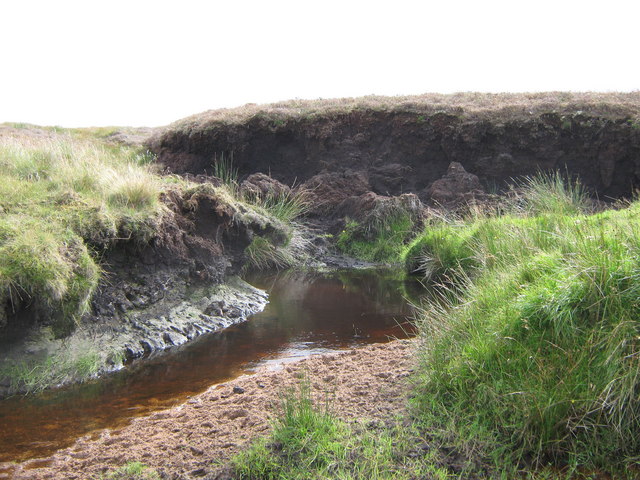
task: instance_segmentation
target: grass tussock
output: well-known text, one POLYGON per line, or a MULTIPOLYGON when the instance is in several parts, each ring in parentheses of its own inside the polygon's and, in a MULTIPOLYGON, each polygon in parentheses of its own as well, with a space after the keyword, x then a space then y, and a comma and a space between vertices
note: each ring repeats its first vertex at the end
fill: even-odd
POLYGON ((259 236, 254 236, 251 242, 244 252, 247 258, 246 268, 255 270, 278 269, 289 267, 295 264, 295 260, 285 247, 275 245, 274 242, 267 237, 259 236))
POLYGON ((559 172, 555 171, 527 177, 518 185, 510 202, 513 213, 519 216, 530 216, 554 214, 559 215, 576 215, 589 212, 591 205, 586 189, 578 180, 569 180, 559 172))
POLYGON ((291 223, 308 212, 311 205, 308 192, 302 189, 289 188, 263 193, 258 193, 252 190, 246 190, 242 188, 239 180, 237 167, 233 164, 233 157, 221 155, 215 158, 212 167, 213 176, 217 177, 231 197, 268 216, 273 217, 287 224, 291 223))
POLYGON ((410 215, 403 213, 398 213, 390 216, 386 216, 378 221, 365 223, 352 220, 347 221, 343 230, 339 233, 336 244, 337 248, 345 254, 368 261, 385 262, 393 263, 399 260, 402 254, 407 237, 411 234, 414 223, 410 215))
POLYGON ((152 469, 143 463, 138 461, 131 461, 107 474, 97 477, 97 480, 160 480, 160 475, 153 469, 152 469))
POLYGON ((513 471, 528 465, 572 465, 616 473, 637 464, 640 454, 640 442, 636 433, 640 427, 640 402, 637 393, 640 388, 640 301, 640 203, 633 203, 626 209, 589 215, 584 213, 584 194, 567 186, 563 192, 557 177, 539 177, 527 183, 530 187, 517 202, 523 216, 507 215, 441 225, 428 229, 415 241, 407 256, 409 267, 415 266, 430 279, 450 279, 456 288, 448 288, 443 304, 427 306, 419 326, 422 332, 421 363, 416 390, 416 405, 432 427, 451 430, 463 447, 491 459, 501 469, 509 465, 513 471))
POLYGON ((264 232, 260 235, 254 235, 251 242, 244 252, 246 260, 244 269, 264 270, 269 269, 282 269, 292 267, 307 257, 308 241, 301 234, 297 220, 309 210, 310 202, 307 192, 303 190, 285 188, 281 190, 265 193, 259 193, 241 188, 238 178, 238 169, 234 166, 232 157, 215 158, 213 165, 213 175, 221 180, 222 185, 218 190, 219 194, 226 195, 228 199, 226 203, 238 206, 239 218, 244 216, 244 220, 262 224, 264 232))
POLYGON ((396 198, 378 202, 373 209, 358 220, 347 220, 344 228, 337 237, 336 246, 341 252, 354 257, 368 261, 394 263, 400 262, 407 247, 407 243, 415 234, 416 225, 421 221, 419 205, 413 205, 413 198, 403 196, 396 198))
POLYGON ((272 433, 267 437, 254 441, 248 449, 238 454, 232 461, 234 478, 252 480, 326 478, 357 479, 368 478, 373 480, 426 478, 441 479, 450 478, 446 468, 439 467, 434 454, 423 448, 417 432, 398 425, 385 426, 377 422, 349 425, 332 414, 326 402, 322 408, 313 404, 309 382, 303 379, 298 390, 289 391, 283 401, 281 413, 274 423, 272 433))
POLYGON ((89 300, 99 280, 100 269, 92 253, 94 249, 108 247, 115 239, 126 238, 145 243, 153 232, 163 212, 159 201, 160 181, 149 166, 147 156, 135 149, 102 144, 96 141, 82 140, 70 135, 15 138, 0 135, 0 284, 0 300, 15 310, 25 307, 32 308, 44 319, 50 317, 56 336, 64 336, 87 309, 89 300))
POLYGON ((87 379, 97 374, 101 365, 101 358, 98 352, 90 350, 75 353, 75 354, 65 351, 60 351, 55 354, 28 361, 17 361, 0 367, 0 378, 8 383, 8 394, 22 393, 31 394, 40 392, 52 385, 60 385, 78 379, 87 379))
POLYGON ((310 201, 307 192, 303 190, 291 190, 277 194, 257 196, 253 195, 250 196, 246 195, 242 197, 244 201, 262 210, 267 214, 274 217, 283 222, 289 224, 300 218, 308 212, 310 207, 310 201))

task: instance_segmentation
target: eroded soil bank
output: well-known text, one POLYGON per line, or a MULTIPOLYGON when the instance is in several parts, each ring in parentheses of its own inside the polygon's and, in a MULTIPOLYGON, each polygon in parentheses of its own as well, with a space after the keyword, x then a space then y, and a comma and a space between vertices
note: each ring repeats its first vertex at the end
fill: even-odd
POLYGON ((232 158, 242 176, 262 171, 285 183, 340 183, 346 179, 353 196, 370 191, 380 195, 418 194, 424 203, 432 200, 430 186, 444 175, 451 162, 458 162, 469 172, 477 176, 485 189, 500 189, 514 178, 550 170, 566 171, 576 177, 602 198, 628 196, 640 185, 640 93, 573 93, 551 92, 534 94, 480 94, 428 95, 405 97, 368 97, 352 99, 283 102, 269 105, 247 105, 236 109, 209 111, 176 122, 150 143, 164 165, 173 172, 197 174, 210 171, 216 158, 232 158))
POLYGON ((80 479, 95 478, 130 461, 140 461, 156 469, 165 478, 215 478, 223 463, 256 436, 266 434, 287 390, 296 387, 304 376, 310 380, 314 399, 322 406, 328 398, 332 410, 345 421, 385 421, 403 413, 406 407, 407 381, 413 367, 412 353, 414 340, 399 340, 337 353, 317 356, 286 366, 281 371, 264 371, 221 385, 213 386, 203 393, 176 407, 134 420, 129 426, 116 430, 107 430, 79 439, 73 447, 58 452, 49 458, 32 460, 21 464, 0 464, 0 478, 31 479, 80 479))

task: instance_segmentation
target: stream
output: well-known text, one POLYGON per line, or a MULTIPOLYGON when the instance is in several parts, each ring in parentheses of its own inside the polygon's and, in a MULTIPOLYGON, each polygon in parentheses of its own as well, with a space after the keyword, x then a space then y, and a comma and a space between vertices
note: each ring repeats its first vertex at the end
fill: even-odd
POLYGON ((104 428, 117 428, 126 424, 133 418, 176 405, 216 384, 222 383, 263 368, 278 369, 281 365, 310 355, 411 336, 414 331, 408 321, 413 312, 406 299, 418 295, 422 288, 419 284, 393 271, 352 270, 327 273, 293 272, 248 275, 246 281, 269 292, 269 303, 264 311, 251 317, 248 321, 228 328, 220 332, 201 336, 193 342, 134 362, 126 368, 104 378, 31 396, 17 396, 0 402, 0 462, 17 461, 46 456, 73 443, 79 437, 104 428))

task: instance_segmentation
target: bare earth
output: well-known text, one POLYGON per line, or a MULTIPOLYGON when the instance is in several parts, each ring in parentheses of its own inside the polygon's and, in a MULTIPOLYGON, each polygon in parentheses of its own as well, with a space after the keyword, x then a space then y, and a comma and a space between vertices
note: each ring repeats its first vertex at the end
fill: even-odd
POLYGON ((385 344, 373 345, 337 353, 317 356, 286 366, 280 371, 264 371, 210 388, 182 405, 133 420, 131 424, 119 430, 104 430, 79 439, 73 447, 59 451, 49 458, 32 460, 19 464, 0 464, 0 478, 31 479, 82 479, 95 478, 131 461, 140 461, 157 470, 163 478, 183 479, 215 476, 216 469, 253 438, 268 433, 271 419, 276 415, 284 393, 299 384, 304 374, 310 380, 314 397, 321 406, 328 397, 333 411, 344 420, 377 420, 392 417, 405 409, 408 376, 413 368, 412 355, 414 340, 398 340, 385 344), (234 386, 243 389, 244 393, 234 393, 234 386))

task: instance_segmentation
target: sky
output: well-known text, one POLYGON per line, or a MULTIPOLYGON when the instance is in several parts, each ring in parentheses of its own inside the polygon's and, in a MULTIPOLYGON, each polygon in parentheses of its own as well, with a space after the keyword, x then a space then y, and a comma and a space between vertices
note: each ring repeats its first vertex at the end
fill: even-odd
POLYGON ((0 122, 19 122, 70 127, 93 126, 160 126, 205 110, 298 98, 309 99, 376 95, 406 95, 432 92, 449 93, 464 91, 496 92, 573 91, 631 91, 640 89, 640 3, 636 0, 581 1, 567 0, 495 0, 383 1, 176 0, 171 2, 139 0, 1 0, 0 11, 0 122))

